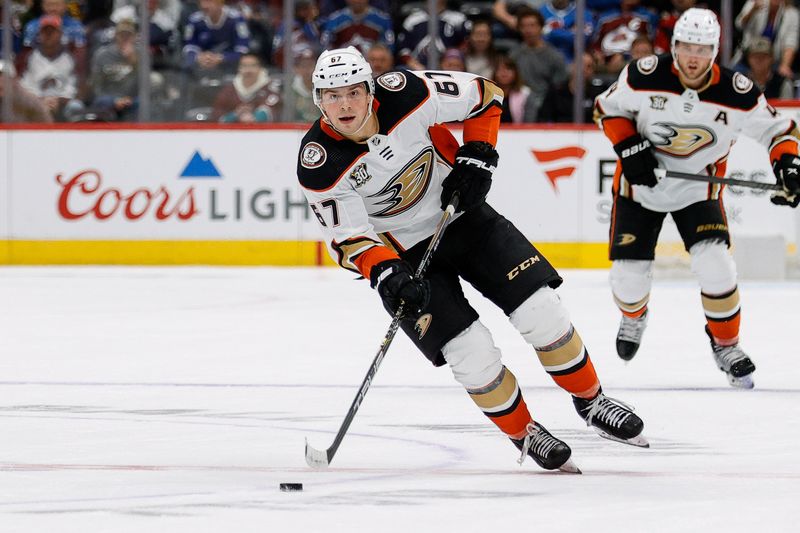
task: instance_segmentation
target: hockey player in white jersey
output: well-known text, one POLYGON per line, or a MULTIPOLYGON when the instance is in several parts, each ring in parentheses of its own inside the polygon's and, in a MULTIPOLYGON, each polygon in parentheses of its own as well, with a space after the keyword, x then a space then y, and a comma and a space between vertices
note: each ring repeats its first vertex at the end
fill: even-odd
POLYGON ((659 182, 654 171, 657 167, 673 171, 724 177, 728 153, 740 132, 767 146, 776 177, 783 190, 772 196, 772 203, 796 207, 800 198, 800 159, 798 155, 798 132, 795 122, 779 114, 746 76, 715 65, 721 28, 712 10, 692 8, 684 12, 674 27, 671 55, 649 56, 627 66, 613 85, 595 100, 595 118, 613 145, 619 159, 613 187, 614 200, 610 232, 611 288, 622 317, 617 339, 618 356, 630 361, 637 352, 647 323, 654 251, 665 214, 671 213, 691 258, 691 267, 700 284, 702 305, 706 316, 706 328, 715 361, 734 386, 752 388, 755 366, 739 345, 740 308, 736 268, 728 249, 730 240, 722 199, 723 185, 666 178, 659 182))
POLYGON ((353 47, 323 52, 313 74, 314 98, 323 115, 302 139, 297 175, 333 258, 339 265, 368 279, 390 313, 394 313, 402 302, 409 311, 400 327, 435 366, 447 365, 485 415, 503 431, 521 451, 521 461, 527 454, 545 469, 572 469, 569 447, 532 418, 513 373, 502 364, 500 352, 461 290, 459 277, 475 286, 484 296, 500 307, 536 352, 542 364, 558 385, 570 393, 579 415, 605 437, 638 445, 647 444, 640 435, 644 423, 627 407, 605 396, 587 352, 554 288, 563 281, 545 258, 516 228, 485 202, 499 154, 495 151, 503 93, 489 80, 461 72, 389 72, 373 80, 370 67, 353 47), (453 193, 459 192, 458 210, 430 263, 424 281, 412 276, 453 193), (463 122, 464 143, 461 147, 442 123, 463 122))

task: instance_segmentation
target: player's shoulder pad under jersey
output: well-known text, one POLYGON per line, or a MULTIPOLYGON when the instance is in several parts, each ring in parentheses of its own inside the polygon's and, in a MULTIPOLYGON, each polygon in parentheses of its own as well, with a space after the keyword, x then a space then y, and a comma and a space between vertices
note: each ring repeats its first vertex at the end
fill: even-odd
POLYGON ((633 63, 628 66, 627 84, 634 90, 645 91, 661 91, 681 93, 683 89, 678 78, 671 70, 672 59, 670 55, 666 54, 662 55, 653 55, 642 58, 633 63))
POLYGON ((719 83, 713 85, 700 94, 702 100, 745 111, 752 109, 756 106, 761 92, 749 78, 743 74, 726 68, 720 68, 720 78, 719 83))
POLYGON ((326 190, 334 185, 346 169, 352 164, 354 160, 366 151, 365 146, 346 140, 337 140, 323 131, 318 118, 304 137, 301 143, 297 167, 297 173, 300 184, 307 189, 318 191, 326 190))
POLYGON ((383 131, 390 130, 399 122, 428 99, 430 95, 427 85, 421 78, 411 72, 391 71, 377 77, 375 81, 376 92, 375 97, 379 104, 378 115, 380 126, 383 131))

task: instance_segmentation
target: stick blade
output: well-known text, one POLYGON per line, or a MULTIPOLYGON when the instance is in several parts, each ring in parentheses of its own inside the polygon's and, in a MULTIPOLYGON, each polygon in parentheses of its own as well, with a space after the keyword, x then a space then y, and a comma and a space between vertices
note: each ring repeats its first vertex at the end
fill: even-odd
POLYGON ((327 451, 318 450, 309 444, 306 438, 305 445, 305 459, 309 467, 320 469, 328 467, 330 462, 327 451))

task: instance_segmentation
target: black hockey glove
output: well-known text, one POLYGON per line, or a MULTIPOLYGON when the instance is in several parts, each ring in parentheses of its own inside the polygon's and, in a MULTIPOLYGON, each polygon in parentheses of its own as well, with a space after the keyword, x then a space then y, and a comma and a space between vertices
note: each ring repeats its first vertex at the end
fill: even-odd
POLYGON ((459 202, 456 212, 466 211, 483 203, 490 189, 492 176, 498 162, 499 156, 497 152, 489 143, 472 141, 466 143, 457 150, 453 169, 443 182, 443 190, 441 196, 443 211, 447 206, 455 191, 459 193, 459 202))
POLYGON ((645 139, 640 134, 636 134, 618 143, 613 147, 619 158, 621 163, 623 175, 630 184, 635 185, 643 185, 649 187, 655 186, 658 182, 653 169, 658 168, 658 163, 652 152, 652 145, 649 140, 645 139))
POLYGON ((800 202, 800 157, 789 154, 784 154, 778 159, 773 162, 773 171, 777 179, 779 185, 783 186, 783 190, 776 193, 771 196, 770 201, 776 205, 784 205, 796 208, 800 202))
POLYGON ((383 305, 391 314, 395 314, 400 305, 402 300, 405 304, 403 318, 417 319, 430 301, 430 285, 428 280, 414 279, 412 269, 407 262, 398 259, 394 259, 381 262, 371 268, 370 276, 371 286, 376 289, 383 301, 383 305))

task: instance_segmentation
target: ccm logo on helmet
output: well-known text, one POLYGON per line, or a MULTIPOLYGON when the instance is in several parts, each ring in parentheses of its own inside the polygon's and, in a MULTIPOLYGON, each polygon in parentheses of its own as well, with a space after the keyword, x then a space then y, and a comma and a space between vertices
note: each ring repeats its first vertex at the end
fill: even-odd
POLYGON ((476 159, 464 156, 460 156, 456 158, 456 162, 474 166, 486 171, 493 172, 495 171, 496 167, 488 164, 483 161, 476 159))

